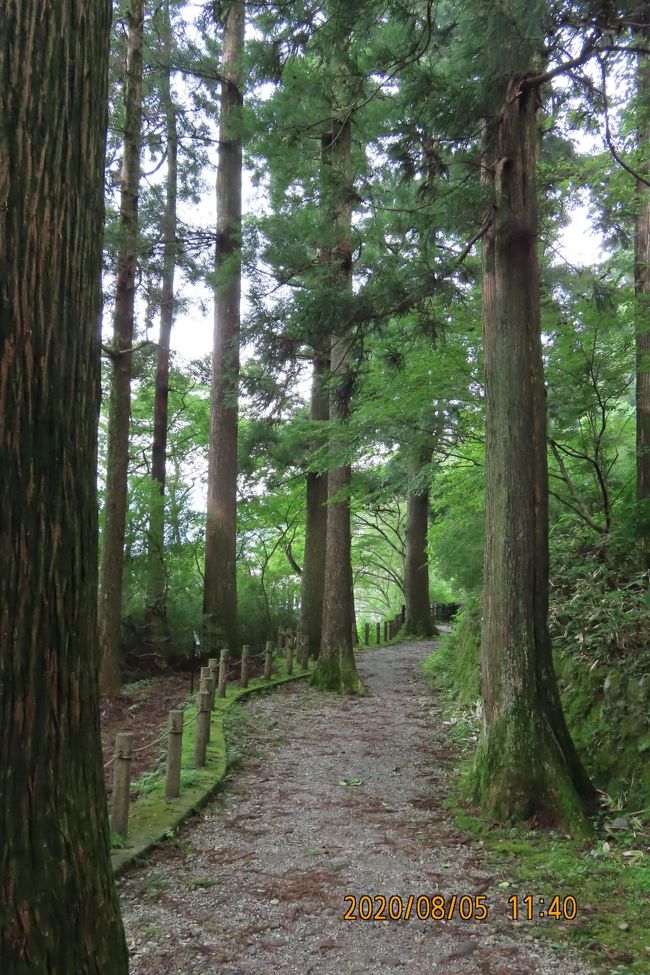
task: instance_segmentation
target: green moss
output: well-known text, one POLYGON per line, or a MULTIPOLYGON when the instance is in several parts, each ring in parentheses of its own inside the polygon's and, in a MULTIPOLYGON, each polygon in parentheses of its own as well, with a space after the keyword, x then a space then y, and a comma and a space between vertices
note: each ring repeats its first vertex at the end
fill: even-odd
MULTIPOLYGON (((648 972, 647 932, 650 928, 650 906, 643 892, 650 881, 650 868, 638 868, 624 861, 625 848, 632 838, 628 836, 612 842, 608 850, 602 842, 586 843, 568 840, 554 832, 533 833, 511 828, 499 829, 483 820, 481 827, 472 826, 471 833, 482 836, 489 869, 495 870, 500 883, 506 883, 521 896, 528 893, 549 901, 554 895, 575 897, 578 907, 576 925, 550 923, 532 926, 529 931, 537 937, 572 944, 596 970, 610 975, 615 972, 625 975, 644 975, 648 972), (616 960, 628 959, 619 969, 616 960), (629 924, 629 930, 621 930, 620 924, 629 924)), ((459 825, 477 824, 475 818, 463 810, 456 818, 459 825)))
POLYGON ((569 771, 549 729, 522 706, 521 713, 510 714, 508 718, 492 729, 488 739, 482 739, 476 752, 467 784, 472 800, 497 822, 522 822, 533 818, 547 825, 560 826, 576 837, 584 838, 592 834, 593 828, 587 816, 585 807, 571 779, 569 771))
POLYGON ((650 772, 647 761, 646 746, 650 741, 650 707, 644 696, 644 683, 633 675, 641 667, 650 669, 650 652, 638 658, 599 663, 596 658, 591 666, 583 655, 564 652, 556 654, 556 668, 562 691, 562 699, 569 728, 578 750, 595 785, 610 796, 633 808, 650 807, 650 772))
POLYGON ((311 685, 320 690, 347 695, 365 695, 366 690, 357 672, 354 657, 350 659, 347 653, 341 652, 332 654, 321 655, 316 662, 311 679, 311 685))

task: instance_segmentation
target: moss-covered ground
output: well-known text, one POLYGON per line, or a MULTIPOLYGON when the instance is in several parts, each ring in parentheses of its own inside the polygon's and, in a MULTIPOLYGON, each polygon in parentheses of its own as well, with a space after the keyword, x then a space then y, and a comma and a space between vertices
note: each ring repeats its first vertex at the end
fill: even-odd
MULTIPOLYGON (((650 970, 650 809, 627 802, 630 791, 611 796, 603 792, 603 813, 594 820, 594 837, 580 841, 531 823, 520 826, 503 825, 487 819, 471 803, 467 787, 480 733, 480 708, 478 704, 477 615, 473 620, 466 618, 463 625, 427 659, 425 673, 445 699, 449 722, 449 737, 458 750, 464 773, 457 781, 456 792, 447 798, 447 806, 456 823, 483 845, 488 865, 493 868, 501 886, 547 899, 556 894, 575 897, 579 909, 575 920, 537 925, 532 929, 538 937, 550 940, 559 950, 571 943, 597 971, 611 975, 646 975, 650 970)), ((627 763, 640 765, 637 751, 627 763)), ((613 733, 617 734, 621 724, 616 724, 613 733)), ((603 774, 610 767, 603 762, 603 774)), ((615 754, 608 760, 615 764, 615 754)))

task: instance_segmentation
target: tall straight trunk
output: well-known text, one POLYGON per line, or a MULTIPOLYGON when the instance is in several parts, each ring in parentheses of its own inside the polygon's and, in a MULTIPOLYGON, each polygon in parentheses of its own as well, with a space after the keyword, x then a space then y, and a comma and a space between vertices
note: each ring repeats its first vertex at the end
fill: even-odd
MULTIPOLYGON (((320 654, 312 680, 316 686, 345 693, 363 693, 364 689, 356 668, 353 649, 353 633, 354 619, 349 490, 351 479, 351 465, 343 465, 328 472, 328 503, 322 632, 320 654)), ((334 119, 329 145, 325 147, 324 165, 330 172, 330 199, 335 242, 330 257, 331 287, 349 292, 352 287, 352 243, 351 239, 352 199, 351 124, 348 115, 342 121, 334 119)), ((331 336, 330 355, 332 381, 330 385, 330 418, 344 423, 349 416, 351 389, 348 373, 350 368, 350 337, 345 334, 331 336)))
POLYGON ((352 574, 351 595, 351 638, 353 647, 360 643, 357 623, 355 602, 354 595, 354 579, 352 574))
POLYGON ((150 641, 157 645, 166 642, 167 635, 166 616, 166 585, 164 531, 165 523, 164 507, 168 421, 170 338, 173 324, 175 299, 174 284, 177 255, 176 233, 177 229, 178 136, 176 110, 171 89, 172 36, 169 0, 165 0, 161 21, 164 62, 161 84, 161 99, 165 110, 167 161, 165 210, 161 224, 163 240, 163 260, 160 309, 160 326, 155 387, 151 476, 153 481, 149 515, 148 556, 147 615, 150 641))
MULTIPOLYGON (((327 475, 311 471, 307 473, 306 490, 305 548, 302 577, 301 606, 299 629, 308 642, 310 653, 314 658, 319 655, 321 641, 325 571, 325 557, 327 530, 327 475)), ((329 370, 329 355, 317 352, 314 357, 313 364, 310 417, 312 421, 325 421, 329 419, 329 398, 323 384, 329 370)), ((314 442, 312 446, 314 450, 321 446, 321 442, 314 442)))
POLYGON ((120 230, 121 244, 118 259, 111 359, 112 366, 107 443, 107 462, 103 543, 100 569, 99 624, 101 655, 100 688, 102 695, 115 695, 121 686, 121 671, 120 667, 122 588, 129 452, 130 395, 134 328, 135 279, 137 259, 138 222, 138 201, 140 174, 144 16, 144 0, 131 0, 127 15, 128 27, 128 41, 125 92, 124 148, 121 183, 120 230))
POLYGON ((96 469, 99 390, 99 331, 103 180, 111 3, 107 0, 61 0, 56 4, 22 0, 0 4, 0 468, 0 861, 3 870, 0 900, 0 970, 7 975, 99 975, 128 975, 128 958, 110 864, 108 821, 101 762, 98 702, 96 469))
POLYGON ((485 171, 491 174, 493 189, 493 221, 484 239, 483 314, 486 390, 486 548, 481 662, 484 709, 484 736, 477 760, 477 794, 497 819, 540 817, 583 829, 585 807, 594 799, 594 792, 578 758, 565 723, 552 662, 548 623, 548 495, 546 449, 546 410, 541 341, 538 264, 536 250, 538 226, 535 178, 538 150, 537 91, 519 77, 509 82, 500 114, 488 138, 485 171))
MULTIPOLYGON (((646 502, 650 500, 650 187, 641 179, 636 179, 637 211, 635 227, 635 263, 634 270, 636 301, 636 403, 637 499, 646 502)), ((644 157, 639 166, 640 173, 647 181, 650 177, 650 65, 650 56, 641 54, 637 73, 637 91, 639 118, 638 125, 638 143, 644 157)), ((645 4, 643 14, 645 26, 636 32, 641 45, 650 46, 650 5, 645 4)))
MULTIPOLYGON (((406 616, 404 629, 407 634, 430 638, 436 631, 432 620, 429 590, 428 528, 429 489, 417 490, 409 489, 407 504, 407 518, 406 549, 404 567, 404 577, 406 616)), ((420 457, 410 464, 410 475, 414 477, 431 458, 431 451, 429 447, 420 457)))
POLYGON ((224 29, 218 166, 216 190, 217 208, 215 275, 215 311, 212 368, 212 391, 209 454, 204 589, 204 606, 206 641, 213 652, 223 643, 236 653, 238 646, 236 566, 236 509, 240 312, 241 292, 242 158, 241 120, 243 101, 242 57, 244 44, 245 14, 244 0, 233 0, 226 9, 224 29))

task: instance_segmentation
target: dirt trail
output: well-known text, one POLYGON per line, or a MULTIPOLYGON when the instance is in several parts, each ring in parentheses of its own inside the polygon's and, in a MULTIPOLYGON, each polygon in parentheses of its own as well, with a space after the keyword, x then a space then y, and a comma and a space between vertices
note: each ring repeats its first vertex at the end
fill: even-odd
MULTIPOLYGON (((454 757, 446 742, 440 712, 418 669, 432 644, 419 642, 360 655, 357 662, 370 694, 361 700, 319 694, 301 683, 246 703, 247 720, 242 736, 243 766, 231 776, 221 798, 187 826, 175 843, 157 851, 148 867, 132 872, 120 884, 133 975, 380 975, 402 971, 415 975, 585 975, 592 971, 564 951, 559 955, 532 939, 528 925, 509 920, 506 892, 482 864, 481 849, 453 828, 443 804, 454 769, 454 757), (404 914, 412 894, 411 920, 344 920, 347 895, 401 897, 404 914), (417 920, 418 896, 442 896, 448 912, 454 896, 468 895, 462 904, 465 913, 481 912, 481 896, 489 913, 486 922, 458 919, 458 899, 451 920, 417 920)), ((384 911, 401 911, 396 899, 384 911)), ((419 910, 426 912, 431 901, 421 900, 419 910)))

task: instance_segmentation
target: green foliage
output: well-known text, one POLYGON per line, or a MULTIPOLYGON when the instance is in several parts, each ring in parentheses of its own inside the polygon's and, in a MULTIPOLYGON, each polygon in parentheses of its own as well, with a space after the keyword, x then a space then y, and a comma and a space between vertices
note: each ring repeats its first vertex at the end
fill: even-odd
MULTIPOLYGON (((581 544, 579 538, 567 536, 555 542, 556 570, 549 617, 563 702, 572 734, 596 785, 609 794, 626 797, 626 807, 650 805, 650 778, 644 753, 650 748, 650 722, 648 707, 650 703, 650 649, 647 638, 650 615, 650 597, 648 593, 648 573, 639 567, 639 552, 629 543, 624 557, 621 537, 609 549, 581 544)), ((629 525, 619 527, 619 536, 629 535, 629 525)), ((634 508, 629 506, 626 513, 633 514, 634 508)))
POLYGON ((468 444, 461 447, 462 453, 454 462, 442 466, 434 481, 431 497, 434 510, 434 519, 430 534, 432 548, 436 562, 445 569, 445 574, 457 591, 475 595, 481 588, 483 576, 484 502, 484 470, 483 463, 484 449, 482 444, 468 444))
POLYGON ((132 784, 132 791, 138 794, 145 795, 152 793, 156 787, 159 781, 164 774, 166 760, 164 755, 159 758, 156 768, 144 773, 136 780, 132 784))
POLYGON ((440 643, 426 660, 423 666, 424 673, 438 685, 445 687, 461 707, 474 708, 480 696, 480 632, 481 614, 480 601, 471 597, 466 600, 457 616, 451 633, 442 639, 440 643))
MULTIPOLYGON (((601 549, 585 546, 580 537, 566 536, 560 550, 557 533, 553 545, 554 567, 549 620, 563 705, 572 737, 595 785, 609 795, 620 797, 626 810, 650 807, 650 773, 646 759, 650 749, 650 649, 647 638, 650 609, 647 572, 641 572, 633 556, 622 565, 617 554, 615 570, 606 563, 601 549)), ((480 601, 466 600, 452 632, 428 658, 424 671, 439 685, 445 687, 462 708, 471 708, 479 697, 480 601)))

